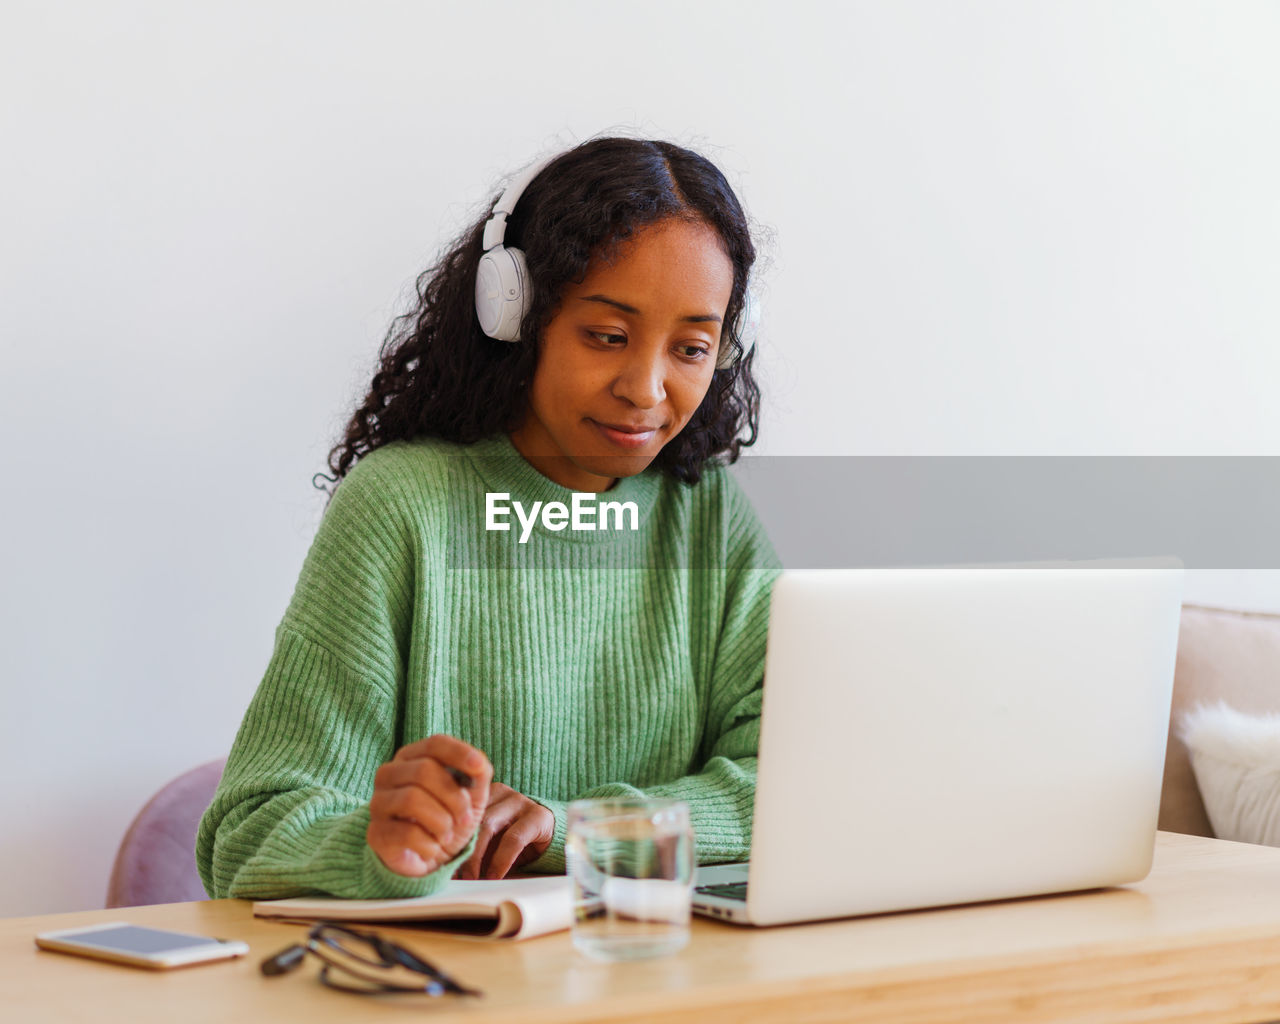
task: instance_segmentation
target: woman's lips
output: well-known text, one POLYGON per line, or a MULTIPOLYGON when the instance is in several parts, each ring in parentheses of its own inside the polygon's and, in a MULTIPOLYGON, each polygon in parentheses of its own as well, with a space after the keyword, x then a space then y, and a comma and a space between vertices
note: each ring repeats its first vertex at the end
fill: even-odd
POLYGON ((629 427, 622 425, 608 425, 595 421, 590 421, 609 442, 619 447, 632 450, 641 448, 648 444, 656 435, 657 427, 629 427))

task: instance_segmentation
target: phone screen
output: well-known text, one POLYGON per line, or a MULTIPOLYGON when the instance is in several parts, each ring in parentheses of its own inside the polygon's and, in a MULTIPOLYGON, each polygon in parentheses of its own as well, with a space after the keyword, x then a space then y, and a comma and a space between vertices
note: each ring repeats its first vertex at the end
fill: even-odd
POLYGON ((73 936, 67 936, 64 941, 123 952, 145 954, 174 951, 200 946, 207 946, 217 941, 206 937, 130 925, 124 925, 73 936))

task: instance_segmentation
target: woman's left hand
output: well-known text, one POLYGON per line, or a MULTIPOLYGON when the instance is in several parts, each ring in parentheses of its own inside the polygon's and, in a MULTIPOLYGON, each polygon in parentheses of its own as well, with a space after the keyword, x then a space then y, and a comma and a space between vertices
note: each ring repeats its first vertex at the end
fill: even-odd
POLYGON ((510 870, 534 861, 543 854, 550 845, 554 832, 554 815, 549 809, 504 784, 491 782, 488 802, 478 829, 474 853, 454 873, 456 879, 504 878, 510 870))

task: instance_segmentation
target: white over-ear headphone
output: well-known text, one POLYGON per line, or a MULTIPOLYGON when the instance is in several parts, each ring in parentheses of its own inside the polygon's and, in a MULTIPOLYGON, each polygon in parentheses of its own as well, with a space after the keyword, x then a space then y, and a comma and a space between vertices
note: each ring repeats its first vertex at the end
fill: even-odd
POLYGON ((532 291, 528 284, 527 262, 523 250, 503 246, 507 220, 524 190, 533 179, 550 161, 538 161, 516 177, 503 193, 484 228, 483 243, 484 252, 478 264, 475 297, 477 315, 482 329, 486 335, 497 340, 512 342, 520 340, 520 323, 532 304, 532 291))
MULTIPOLYGON (((481 328, 486 335, 496 340, 515 342, 520 340, 520 326, 532 303, 532 290, 529 284, 527 262, 523 251, 503 245, 507 222, 524 190, 552 160, 537 161, 516 177, 502 194, 485 226, 482 245, 484 249, 477 268, 475 295, 476 312, 481 328)), ((759 322, 759 303, 749 283, 736 329, 743 357, 754 346, 759 322)), ((722 333, 722 342, 717 359, 717 370, 731 367, 738 357, 727 333, 722 333)))

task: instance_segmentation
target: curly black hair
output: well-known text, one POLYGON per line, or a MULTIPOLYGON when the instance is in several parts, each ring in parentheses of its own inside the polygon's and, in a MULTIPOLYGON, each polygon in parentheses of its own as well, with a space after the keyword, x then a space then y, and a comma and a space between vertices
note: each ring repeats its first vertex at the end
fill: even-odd
MULTIPOLYGON (((732 461, 757 439, 760 391, 752 372, 754 349, 743 355, 738 323, 756 253, 745 212, 723 174, 706 157, 668 142, 609 137, 589 140, 557 156, 530 181, 508 222, 504 244, 524 250, 533 291, 532 305, 521 324, 521 338, 537 338, 556 312, 565 284, 582 282, 593 260, 611 257, 618 245, 639 229, 668 217, 704 221, 717 232, 735 269, 721 345, 733 345, 740 357, 728 368, 716 370, 706 396, 684 429, 662 449, 653 464, 680 481, 696 484, 708 460, 732 461)), ((335 477, 317 474, 336 486, 361 456, 392 441, 427 435, 464 445, 517 428, 524 418, 540 345, 514 344, 486 337, 478 323, 474 295, 484 227, 501 193, 493 197, 483 218, 467 230, 436 264, 416 278, 417 307, 394 320, 380 351, 380 363, 365 400, 349 421, 343 440, 331 450, 327 461, 335 477)))

